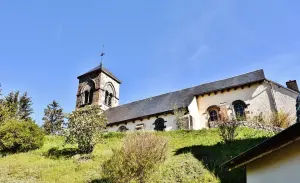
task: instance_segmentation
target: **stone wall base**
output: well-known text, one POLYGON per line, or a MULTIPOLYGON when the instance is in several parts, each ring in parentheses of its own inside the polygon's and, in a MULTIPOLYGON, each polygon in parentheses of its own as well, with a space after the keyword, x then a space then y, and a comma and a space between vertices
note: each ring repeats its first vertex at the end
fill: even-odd
MULTIPOLYGON (((244 121, 240 121, 236 122, 234 121, 231 123, 235 123, 239 125, 237 126, 246 127, 253 128, 253 129, 269 131, 277 133, 282 131, 285 129, 283 128, 277 127, 269 125, 267 125, 255 122, 244 121)), ((209 127, 211 128, 215 128, 219 127, 222 122, 215 121, 211 121, 210 123, 209 121, 209 127)))

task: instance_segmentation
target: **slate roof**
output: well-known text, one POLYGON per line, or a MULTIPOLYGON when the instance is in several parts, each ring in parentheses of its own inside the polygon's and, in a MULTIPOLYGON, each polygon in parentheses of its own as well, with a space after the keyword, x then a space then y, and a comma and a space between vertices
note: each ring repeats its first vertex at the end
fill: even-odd
POLYGON ((274 136, 266 140, 252 148, 228 161, 221 166, 223 166, 231 170, 232 169, 240 167, 266 155, 271 153, 297 140, 299 140, 300 136, 300 123, 295 123, 295 124, 286 129, 274 136))
POLYGON ((171 111, 173 110, 173 106, 175 105, 180 108, 183 107, 188 107, 192 100, 194 96, 200 95, 213 92, 248 84, 265 80, 264 70, 258 70, 256 71, 237 76, 226 79, 204 84, 197 86, 185 89, 156 96, 126 104, 111 108, 105 111, 106 116, 108 119, 108 124, 122 122, 143 117, 171 111))
POLYGON ((94 72, 100 71, 100 70, 105 73, 109 76, 111 77, 116 81, 121 84, 121 81, 107 69, 101 65, 98 66, 87 72, 77 77, 79 79, 81 77, 91 73, 94 72))

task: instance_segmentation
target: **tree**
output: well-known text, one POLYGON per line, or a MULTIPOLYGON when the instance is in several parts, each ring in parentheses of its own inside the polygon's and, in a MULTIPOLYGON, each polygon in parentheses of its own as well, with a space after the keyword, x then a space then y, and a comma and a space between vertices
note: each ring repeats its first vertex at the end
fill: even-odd
POLYGON ((98 105, 88 105, 84 107, 77 109, 70 114, 68 116, 68 133, 66 136, 67 141, 70 142, 77 143, 78 145, 79 151, 83 153, 91 153, 93 150, 94 146, 101 135, 103 130, 106 126, 107 120, 103 112, 98 105))
POLYGON ((0 85, 0 125, 3 124, 4 120, 6 119, 8 115, 8 111, 4 104, 4 101, 2 97, 2 92, 1 83, 0 85))
POLYGON ((31 117, 30 116, 33 112, 32 106, 32 102, 30 97, 28 97, 28 93, 26 92, 20 97, 19 102, 19 106, 18 115, 20 119, 25 120, 31 120, 31 117))
POLYGON ((2 86, 0 82, 0 103, 2 100, 1 96, 2 98, 2 87, 1 89, 2 86))
POLYGON ((13 90, 12 92, 11 92, 5 97, 4 104, 7 109, 9 113, 9 117, 12 118, 18 118, 18 107, 19 91, 14 92, 13 90))
POLYGON ((9 117, 11 118, 20 119, 26 121, 31 120, 33 119, 29 116, 33 113, 32 105, 32 102, 30 97, 28 97, 28 93, 26 92, 22 95, 19 98, 20 92, 18 91, 14 92, 10 92, 5 98, 2 103, 4 104, 7 109, 9 117))
POLYGON ((61 132, 63 123, 64 123, 64 117, 63 110, 60 106, 59 103, 54 100, 51 104, 47 105, 47 107, 48 108, 44 109, 44 114, 43 121, 44 119, 44 124, 43 126, 46 132, 46 134, 56 134, 60 132, 61 132))

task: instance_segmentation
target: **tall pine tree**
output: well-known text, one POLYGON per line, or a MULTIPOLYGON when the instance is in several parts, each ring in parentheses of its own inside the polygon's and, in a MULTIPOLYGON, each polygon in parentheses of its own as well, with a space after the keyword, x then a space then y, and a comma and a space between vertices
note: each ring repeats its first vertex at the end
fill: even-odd
POLYGON ((52 134, 52 135, 60 133, 62 130, 62 126, 64 122, 64 117, 63 110, 60 106, 59 103, 54 100, 51 104, 47 105, 47 107, 44 111, 44 116, 43 118, 44 122, 43 126, 47 134, 52 134))
POLYGON ((10 92, 5 98, 3 102, 9 113, 9 117, 12 118, 21 119, 25 121, 30 120, 32 120, 33 119, 29 116, 33 113, 32 104, 31 98, 29 97, 27 92, 26 92, 19 97, 20 94, 19 91, 15 91, 17 92, 10 92))
POLYGON ((4 104, 7 109, 9 113, 9 117, 12 118, 18 118, 18 114, 19 100, 19 91, 14 92, 13 90, 12 92, 11 92, 5 97, 4 104))
POLYGON ((20 119, 27 120, 31 120, 31 117, 30 116, 33 112, 32 106, 32 102, 30 97, 28 97, 28 93, 26 92, 20 97, 19 102, 19 106, 18 115, 20 119))

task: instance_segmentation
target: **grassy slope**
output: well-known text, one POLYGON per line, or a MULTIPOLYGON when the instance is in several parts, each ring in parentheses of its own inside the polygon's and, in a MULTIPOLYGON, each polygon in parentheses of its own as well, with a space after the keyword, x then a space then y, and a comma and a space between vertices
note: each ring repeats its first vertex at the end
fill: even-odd
MULTIPOLYGON (((239 128, 238 133, 237 140, 229 145, 223 145, 216 129, 211 130, 191 131, 175 131, 159 133, 161 135, 169 139, 169 150, 167 162, 155 171, 149 182, 236 182, 245 182, 245 173, 243 169, 239 169, 232 172, 227 172, 221 169, 218 165, 261 141, 266 137, 273 134, 246 128, 239 128)), ((72 146, 63 147, 63 138, 59 137, 46 137, 44 146, 40 149, 25 153, 21 153, 0 158, 0 182, 18 182, 22 183, 45 182, 56 182, 61 183, 66 182, 70 183, 77 182, 103 182, 101 178, 101 163, 112 155, 111 148, 117 148, 121 145, 123 136, 122 134, 110 134, 107 138, 107 143, 97 145, 93 153, 93 159, 88 161, 81 161, 74 157, 70 158, 61 157, 53 159, 43 155, 48 152, 50 148, 59 147, 61 150, 71 148, 72 146)))

